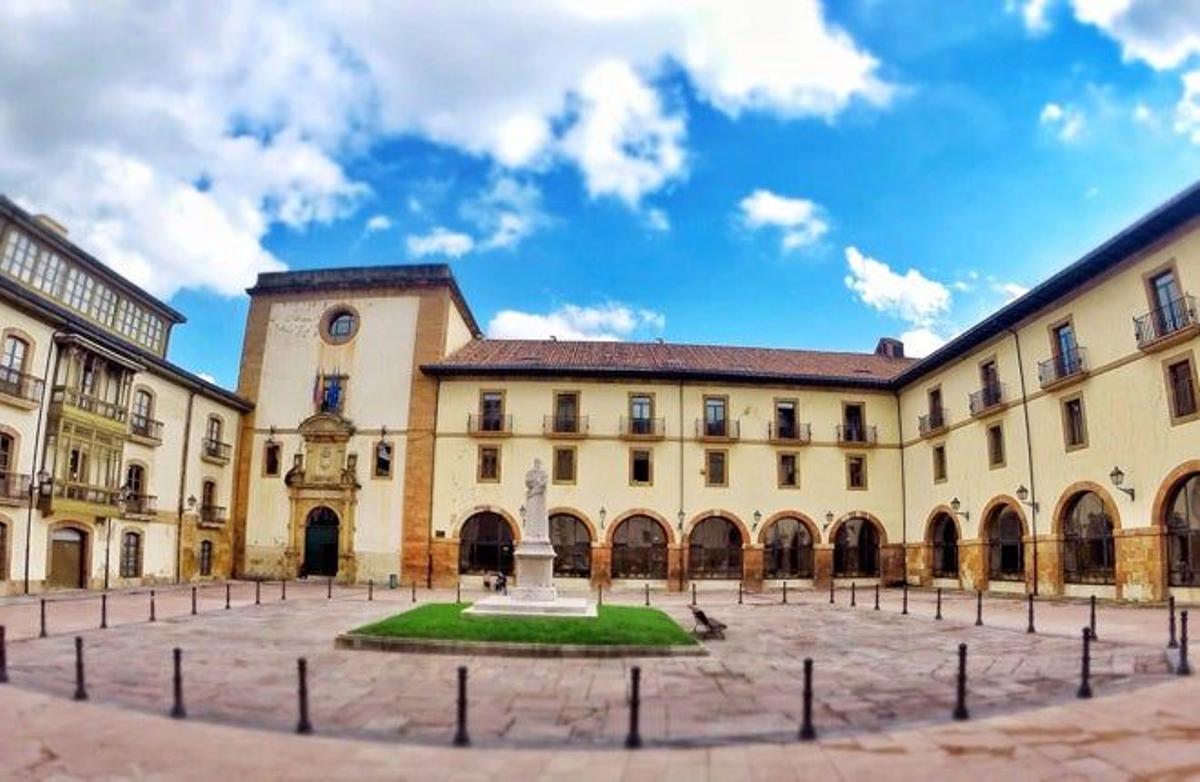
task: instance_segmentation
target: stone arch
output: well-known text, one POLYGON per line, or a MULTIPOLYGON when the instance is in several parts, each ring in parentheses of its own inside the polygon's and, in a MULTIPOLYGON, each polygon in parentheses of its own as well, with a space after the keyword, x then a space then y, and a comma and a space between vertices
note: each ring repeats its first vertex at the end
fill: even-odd
POLYGON ((771 526, 784 519, 789 518, 797 520, 807 528, 812 539, 814 546, 822 542, 818 527, 807 514, 797 510, 783 510, 773 514, 765 520, 762 524, 755 541, 759 546, 764 545, 767 533, 771 526))
POLYGON ((829 539, 833 547, 833 577, 883 577, 884 572, 883 559, 883 552, 886 545, 886 532, 878 519, 871 514, 863 512, 852 512, 845 515, 836 522, 831 529, 829 539), (866 529, 872 530, 874 538, 873 546, 868 548, 861 547, 862 537, 866 529), (866 521, 866 527, 860 528, 856 539, 852 528, 846 526, 858 520, 866 521), (847 545, 839 547, 839 537, 844 529, 847 533, 846 539, 847 545))
POLYGON ((547 514, 547 519, 556 515, 569 515, 581 521, 587 529, 593 546, 601 542, 603 536, 598 531, 587 515, 581 511, 571 506, 556 506, 548 509, 547 514))
POLYGON ((29 374, 34 374, 29 370, 34 363, 37 347, 37 342, 29 333, 17 327, 6 327, 0 334, 0 350, 10 335, 24 342, 27 348, 23 365, 18 371, 29 374))
POLYGON ((634 516, 644 516, 658 523, 663 528, 668 546, 675 545, 677 542, 674 528, 659 514, 651 510, 643 508, 637 508, 625 512, 618 516, 607 528, 607 533, 604 539, 608 545, 612 545, 615 532, 621 523, 634 516))
POLYGON ((1121 529, 1121 522, 1119 512, 1113 498, 1103 486, 1091 481, 1079 481, 1069 485, 1059 496, 1051 518, 1052 528, 1051 533, 1057 537, 1062 535, 1063 520, 1072 503, 1078 495, 1087 492, 1092 492, 1099 497, 1106 513, 1112 521, 1114 534, 1121 529))
POLYGON ((1012 509, 1021 522, 1023 537, 1029 537, 1029 523, 1021 503, 1009 495, 1002 494, 994 497, 986 504, 981 513, 980 520, 979 538, 984 541, 988 540, 988 527, 1000 509, 1006 506, 1012 509))
POLYGON ((463 513, 455 524, 453 530, 453 539, 460 540, 462 527, 474 516, 481 513, 496 513, 508 523, 512 534, 514 545, 520 542, 521 536, 521 526, 512 515, 501 507, 485 504, 475 506, 463 513))
POLYGON ((715 517, 724 519, 730 522, 739 530, 743 543, 743 549, 752 545, 753 537, 743 521, 737 515, 722 509, 708 509, 694 516, 685 525, 684 540, 689 540, 696 525, 708 518, 715 517))
POLYGON ((881 549, 888 544, 887 534, 886 529, 881 521, 874 515, 865 511, 856 510, 847 512, 837 519, 830 529, 828 535, 828 541, 831 543, 835 540, 837 532, 843 524, 853 518, 864 518, 873 523, 879 536, 879 542, 881 549))
POLYGON ((958 514, 954 512, 952 508, 945 504, 941 504, 934 507, 928 515, 925 524, 924 541, 927 545, 933 542, 933 536, 934 522, 943 515, 950 518, 955 527, 957 537, 959 541, 963 540, 963 533, 961 523, 958 514))
POLYGON ((1168 473, 1159 484, 1152 506, 1152 524, 1161 529, 1165 529, 1165 520, 1167 508, 1167 502, 1172 496, 1178 486, 1194 474, 1200 473, 1200 459, 1184 461, 1168 473))
POLYGON ((47 524, 46 531, 45 575, 43 581, 50 588, 50 577, 52 572, 53 552, 54 547, 52 542, 55 533, 62 530, 71 529, 81 534, 81 574, 82 588, 89 588, 93 571, 92 564, 93 554, 96 531, 93 524, 85 521, 70 519, 66 519, 47 524))
POLYGON ((0 423, 0 433, 9 437, 12 442, 11 463, 9 467, 9 472, 20 473, 19 464, 22 437, 20 433, 17 429, 0 423))

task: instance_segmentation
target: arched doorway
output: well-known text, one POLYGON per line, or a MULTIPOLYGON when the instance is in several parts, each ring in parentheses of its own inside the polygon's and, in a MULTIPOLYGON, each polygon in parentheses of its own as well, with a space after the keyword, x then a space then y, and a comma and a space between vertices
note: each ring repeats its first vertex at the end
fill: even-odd
POLYGON ((86 584, 86 565, 85 561, 86 543, 86 533, 74 527, 61 527, 54 530, 51 537, 50 568, 47 581, 50 587, 67 588, 84 588, 86 584))
POLYGON ((556 554, 553 570, 555 576, 589 578, 591 569, 591 537, 587 526, 578 518, 569 514, 553 514, 549 520, 551 542, 556 554))
POLYGON ((999 581, 1024 581, 1025 565, 1023 538, 1023 524, 1020 516, 1010 505, 1004 505, 994 509, 985 526, 986 532, 989 579, 999 581))
POLYGON ((743 538, 736 524, 722 517, 712 516, 699 521, 692 529, 689 538, 688 576, 693 579, 742 579, 743 538))
POLYGON ((514 541, 512 529, 506 519, 496 512, 481 512, 473 515, 464 523, 460 531, 459 572, 463 574, 487 574, 499 572, 509 575, 513 574, 513 559, 514 541))
POLYGON ((667 536, 663 526, 650 517, 638 515, 629 517, 619 522, 613 534, 612 551, 612 578, 666 579, 668 574, 667 536))
POLYGON ((1200 473, 1194 473, 1183 480, 1173 489, 1166 504, 1164 524, 1168 541, 1168 564, 1169 584, 1173 586, 1200 587, 1200 473))
POLYGON ((813 577, 813 538, 806 524, 795 518, 788 517, 777 520, 768 527, 764 535, 764 579, 808 579, 813 577))
POLYGON ((931 573, 934 578, 959 578, 958 538, 957 524, 947 513, 939 513, 932 522, 930 531, 931 559, 931 573))
POLYGON ((1100 496, 1091 491, 1085 491, 1073 497, 1062 520, 1063 542, 1063 575, 1065 583, 1115 584, 1115 549, 1113 535, 1113 520, 1107 512, 1100 496))
POLYGON ((874 523, 869 519, 861 517, 853 517, 840 524, 834 537, 834 577, 878 577, 880 572, 880 534, 874 523))
POLYGON ((339 560, 339 518, 333 510, 322 505, 310 511, 306 519, 304 555, 302 566, 302 575, 337 576, 339 560))

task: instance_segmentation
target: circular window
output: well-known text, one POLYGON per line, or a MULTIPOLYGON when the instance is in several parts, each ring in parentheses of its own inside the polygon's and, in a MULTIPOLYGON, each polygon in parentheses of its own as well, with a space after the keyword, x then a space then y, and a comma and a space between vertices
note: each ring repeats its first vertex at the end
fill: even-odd
POLYGON ((337 344, 346 342, 353 338, 358 330, 359 320, 358 314, 353 310, 343 305, 329 310, 322 320, 322 336, 329 342, 337 344))

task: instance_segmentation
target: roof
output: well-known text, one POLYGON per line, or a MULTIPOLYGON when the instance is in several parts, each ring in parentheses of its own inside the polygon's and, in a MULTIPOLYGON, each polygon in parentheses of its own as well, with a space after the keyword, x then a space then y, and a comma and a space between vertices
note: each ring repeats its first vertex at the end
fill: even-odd
POLYGON ((912 359, 894 358, 873 354, 668 343, 562 341, 481 339, 473 341, 446 358, 422 367, 423 371, 436 376, 497 375, 538 377, 565 376, 608 378, 646 377, 655 379, 783 382, 813 385, 887 387, 894 378, 913 363, 912 359))

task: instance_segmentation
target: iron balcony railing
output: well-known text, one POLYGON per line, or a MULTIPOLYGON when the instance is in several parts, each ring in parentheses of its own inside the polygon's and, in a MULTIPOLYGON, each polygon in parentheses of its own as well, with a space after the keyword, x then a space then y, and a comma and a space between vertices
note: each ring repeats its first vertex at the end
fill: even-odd
POLYGON ((119 488, 94 485, 76 482, 56 480, 54 483, 53 496, 58 498, 117 508, 119 503, 121 492, 119 488))
POLYGON ((202 448, 202 455, 207 459, 225 462, 229 461, 231 453, 231 445, 212 438, 205 437, 203 441, 202 448))
POLYGON ((484 414, 468 414, 468 432, 472 434, 510 434, 513 430, 513 420, 511 415, 488 413, 484 414))
POLYGON ((0 367, 0 393, 21 399, 36 402, 42 399, 44 392, 44 381, 40 378, 6 367, 0 367))
POLYGON ((795 422, 790 423, 768 422, 768 439, 774 442, 803 444, 811 442, 811 424, 795 422))
POLYGON ((157 505, 157 497, 152 495, 135 494, 127 498, 126 503, 126 514, 133 516, 152 516, 156 513, 157 505))
POLYGON ((122 405, 83 393, 76 389, 63 386, 56 386, 52 392, 52 402, 65 405, 121 423, 127 422, 129 412, 122 405))
POLYGON ((969 407, 972 415, 980 415, 1002 404, 1006 396, 1004 383, 993 383, 985 385, 969 395, 969 407))
POLYGON ((1184 296, 1134 319, 1135 335, 1139 349, 1143 348, 1178 332, 1198 324, 1195 298, 1189 294, 1184 296))
POLYGON ((211 505, 201 505, 199 511, 199 518, 201 523, 215 525, 221 525, 225 523, 227 519, 226 507, 221 506, 211 505))
POLYGON ((622 436, 636 438, 663 438, 665 430, 665 418, 621 417, 619 425, 619 431, 622 436))
POLYGON ((130 430, 133 435, 161 442, 162 436, 163 423, 138 414, 132 414, 130 417, 130 430))
POLYGON ((702 439, 725 440, 737 440, 740 436, 740 421, 736 419, 709 420, 697 419, 695 423, 696 438, 702 439))
POLYGON ((1086 350, 1081 347, 1076 347, 1058 354, 1038 363, 1038 371, 1040 386, 1045 387, 1084 374, 1087 370, 1086 350))
POLYGON ((836 428, 837 439, 840 444, 875 444, 877 441, 877 428, 873 425, 838 425, 836 428))
POLYGON ((29 475, 12 472, 0 472, 0 500, 29 500, 31 480, 29 475))
POLYGON ((579 416, 545 415, 543 421, 543 433, 547 435, 582 435, 587 433, 589 425, 587 416, 579 416))
POLYGON ((932 409, 927 413, 918 417, 918 425, 919 432, 922 436, 926 436, 942 430, 946 428, 948 424, 948 415, 945 407, 937 407, 932 409))

